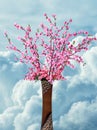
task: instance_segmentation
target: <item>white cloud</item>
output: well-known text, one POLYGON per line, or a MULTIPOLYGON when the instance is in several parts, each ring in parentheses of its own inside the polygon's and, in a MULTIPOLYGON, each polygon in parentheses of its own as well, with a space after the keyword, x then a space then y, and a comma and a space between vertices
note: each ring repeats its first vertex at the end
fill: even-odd
POLYGON ((12 97, 13 103, 10 107, 6 108, 2 114, 0 114, 0 128, 3 130, 20 130, 22 129, 27 130, 28 127, 28 130, 32 128, 35 130, 40 128, 41 114, 42 116, 41 111, 42 113, 41 106, 42 104, 41 97, 38 91, 40 91, 39 88, 40 90, 39 82, 32 81, 34 82, 20 80, 14 87, 12 97))
POLYGON ((40 86, 39 82, 33 81, 19 80, 21 81, 17 82, 13 89, 12 96, 13 102, 18 105, 23 106, 24 106, 26 102, 30 99, 32 95, 35 96, 33 95, 38 95, 38 92, 40 88, 40 86))
POLYGON ((13 53, 9 52, 2 51, 1 53, 0 51, 0 98, 1 96, 0 100, 1 100, 0 102, 1 106, 0 104, 1 108, 0 106, 0 112, 4 110, 4 108, 5 108, 11 105, 12 104, 11 97, 12 90, 16 82, 24 77, 24 75, 26 72, 26 65, 24 65, 19 62, 15 62, 14 59, 15 55, 13 53))
POLYGON ((86 65, 83 69, 81 66, 81 74, 82 80, 85 79, 92 82, 93 83, 97 85, 96 80, 97 82, 97 67, 96 69, 97 65, 97 61, 94 59, 97 59, 97 47, 92 47, 87 53, 86 52, 84 56, 86 64, 86 65))
POLYGON ((97 124, 96 125, 96 121, 95 119, 97 118, 96 114, 97 116, 97 100, 90 102, 87 101, 79 102, 74 103, 69 110, 68 113, 65 114, 60 117, 59 124, 60 128, 68 130, 72 130, 72 129, 76 130, 80 129, 78 130, 87 130, 85 129, 92 130, 90 129, 95 130, 96 130, 97 124))
POLYGON ((13 130, 14 129, 13 122, 15 117, 18 113, 22 111, 22 109, 18 106, 13 106, 8 108, 2 113, 4 114, 0 114, 0 129, 5 130, 10 130, 8 129, 13 130))
POLYGON ((6 81, 11 79, 13 76, 13 79, 14 77, 13 82, 15 82, 14 79, 17 80, 15 79, 19 80, 22 76, 23 78, 23 74, 25 74, 27 70, 26 69, 26 65, 22 64, 23 63, 17 62, 15 60, 15 54, 8 51, 9 52, 5 51, 1 51, 0 54, 0 73, 2 73, 2 77, 0 77, 1 80, 2 78, 2 80, 6 78, 6 81), (11 74, 10 75, 10 76, 7 75, 11 74))
POLYGON ((41 116, 40 112, 41 114, 41 100, 39 96, 32 96, 29 101, 27 101, 23 112, 19 114, 18 115, 15 119, 14 121, 15 129, 16 130, 21 130, 22 129, 27 130, 27 129, 30 125, 34 125, 34 123, 36 123, 40 124, 41 116))
POLYGON ((34 81, 32 82, 19 79, 23 78, 26 70, 27 69, 25 65, 24 65, 19 62, 15 62, 14 59, 15 54, 8 52, 0 52, 0 90, 1 90, 0 93, 0 111, 2 112, 0 115, 0 129, 5 130, 11 130, 15 129, 17 130, 21 129, 23 126, 25 130, 28 126, 30 130, 33 127, 35 130, 38 126, 39 128, 39 123, 41 115, 42 114, 37 114, 41 112, 41 91, 40 82, 36 82, 34 81), (38 124, 35 125, 34 122, 35 122, 38 121, 38 124), (18 118, 20 121, 20 123, 18 123, 18 118), (33 117, 36 116, 36 118, 33 117), (2 74, 2 78, 1 76, 2 74), (6 86, 7 84, 7 88, 6 86), (36 113, 35 111, 36 109, 36 113), (26 124, 25 122, 26 120, 26 124))
POLYGON ((39 129, 41 117, 41 103, 42 105, 41 99, 40 88, 41 90, 40 82, 30 81, 26 81, 22 80, 18 82, 15 86, 13 90, 12 98, 15 104, 16 104, 22 107, 20 108, 23 108, 23 112, 18 114, 15 119, 14 122, 15 130, 20 130, 22 129, 27 130, 28 127, 28 130, 32 128, 35 130, 38 126, 38 130, 39 129))
POLYGON ((33 123, 35 124, 30 125, 27 130, 36 130, 40 129, 40 125, 37 123, 33 123))
POLYGON ((97 79, 97 67, 96 69, 97 65, 97 59, 96 61, 97 57, 97 52, 96 54, 97 50, 97 46, 93 46, 95 47, 91 47, 85 54, 84 52, 83 59, 84 57, 84 62, 87 64, 84 66, 80 65, 82 66, 79 66, 79 70, 80 70, 78 74, 77 74, 72 78, 70 83, 68 87, 77 86, 75 85, 82 83, 80 82, 88 84, 90 83, 93 84, 97 86, 97 81, 96 83, 97 79))

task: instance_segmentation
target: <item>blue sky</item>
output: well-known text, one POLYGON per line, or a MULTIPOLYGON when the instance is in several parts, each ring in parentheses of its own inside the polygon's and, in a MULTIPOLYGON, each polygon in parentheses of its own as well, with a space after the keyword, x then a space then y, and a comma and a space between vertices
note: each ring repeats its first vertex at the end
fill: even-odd
MULTIPOLYGON (((40 129, 41 117, 41 87, 40 81, 38 82, 33 81, 31 82, 22 80, 27 70, 27 66, 19 62, 15 62, 14 59, 15 54, 13 52, 9 52, 6 48, 7 42, 3 34, 6 29, 11 36, 15 43, 15 38, 19 33, 14 29, 13 24, 16 22, 25 26, 26 25, 30 24, 34 31, 36 27, 37 28, 40 22, 43 21, 43 15, 46 11, 49 15, 53 14, 57 14, 59 25, 66 19, 72 18, 73 20, 71 27, 73 31, 83 30, 83 29, 88 31, 97 37, 97 1, 95 0, 61 0, 63 1, 57 0, 24 0, 0 0, 0 130, 36 130, 40 129)), ((76 69, 72 70, 68 68, 64 71, 64 75, 66 75, 68 80, 66 81, 55 81, 53 91, 53 116, 54 130, 97 130, 97 120, 96 122, 97 116, 97 42, 92 44, 96 44, 90 48, 83 56, 87 66, 78 65, 76 69)))

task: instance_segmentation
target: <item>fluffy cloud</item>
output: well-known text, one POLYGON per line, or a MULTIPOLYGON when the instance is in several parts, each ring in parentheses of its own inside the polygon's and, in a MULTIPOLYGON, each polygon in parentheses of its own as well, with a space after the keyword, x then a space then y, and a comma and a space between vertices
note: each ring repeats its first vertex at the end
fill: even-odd
POLYGON ((96 83, 97 79, 97 67, 96 69, 97 65, 97 61, 94 59, 97 59, 97 47, 92 47, 84 56, 86 64, 86 65, 83 70, 81 66, 81 71, 82 69, 81 73, 82 81, 83 79, 86 80, 91 81, 93 83, 97 85, 97 81, 96 83))
POLYGON ((69 87, 74 86, 76 86, 76 84, 80 84, 78 83, 83 82, 89 84, 89 83, 93 84, 97 86, 97 81, 96 83, 97 79, 97 71, 96 67, 97 65, 97 61, 94 59, 97 59, 97 52, 96 54, 97 50, 97 46, 95 46, 91 48, 83 55, 84 60, 86 64, 87 65, 83 66, 81 65, 79 69, 80 69, 80 73, 74 76, 71 81, 69 85, 69 87))
POLYGON ((12 96, 13 102, 18 105, 20 106, 24 106, 26 102, 30 99, 32 95, 35 96, 33 95, 38 95, 39 92, 38 91, 40 90, 40 86, 39 82, 31 81, 19 80, 21 81, 17 82, 13 89, 12 96))
POLYGON ((2 114, 0 114, 0 129, 5 130, 22 130, 20 129, 28 130, 26 129, 30 130, 32 128, 35 130, 40 128, 41 114, 41 103, 42 105, 40 90, 40 82, 37 82, 37 83, 34 81, 32 82, 20 80, 19 83, 18 81, 14 87, 12 95, 13 104, 10 107, 6 108, 2 114))
POLYGON ((95 130, 96 130, 97 125, 96 121, 97 115, 96 117, 97 113, 97 99, 95 100, 94 100, 91 102, 85 101, 81 102, 77 102, 72 105, 68 112, 68 113, 65 114, 61 116, 60 115, 59 126, 62 130, 66 129, 67 130, 72 130, 72 129, 76 130, 80 129, 78 130, 87 130, 85 129, 92 130, 90 129, 95 130))
POLYGON ((15 55, 13 53, 9 52, 2 51, 1 53, 0 51, 0 98, 1 96, 0 101, 1 99, 0 104, 0 112, 4 110, 4 108, 5 108, 12 104, 11 97, 12 90, 16 82, 24 77, 24 75, 27 71, 26 65, 24 65, 19 62, 15 62, 14 59, 15 55))
POLYGON ((13 130, 14 129, 13 122, 16 115, 22 111, 20 107, 18 106, 13 106, 8 108, 1 114, 0 115, 0 129, 3 130, 13 130))
POLYGON ((8 81, 9 85, 10 83, 11 77, 15 76, 14 77, 14 81, 13 79, 11 84, 17 81, 21 78, 22 78, 25 73, 27 72, 26 69, 26 65, 23 64, 19 62, 15 62, 15 55, 13 53, 6 51, 1 51, 0 54, 0 72, 2 75, 0 78, 3 83, 4 83, 4 80, 8 81), (9 75, 10 73, 10 77, 9 75))
MULTIPOLYGON (((41 100, 39 96, 33 96, 30 98, 31 99, 27 101, 24 109, 22 113, 18 114, 19 115, 15 118, 14 122, 15 130, 19 130, 24 129, 25 130, 30 129, 28 128, 34 126, 35 128, 38 122, 38 126, 40 126, 41 116, 40 112, 41 114, 41 100)), ((36 128, 34 129, 36 130, 36 128)))
POLYGON ((27 67, 19 62, 15 62, 14 60, 15 56, 13 53, 9 52, 3 52, 5 51, 1 52, 0 53, 0 93, 0 115, 0 129, 5 130, 12 130, 14 129, 19 130, 28 128, 29 130, 32 128, 35 130, 38 128, 36 127, 40 127, 39 123, 41 119, 41 91, 40 82, 34 82, 36 81, 31 82, 29 81, 21 80, 24 76, 27 71, 27 67), (38 123, 37 125, 36 120, 38 123), (21 120, 20 121, 20 122, 17 121, 21 120), (7 84, 7 88, 6 86, 7 84), (35 117, 37 118, 34 118, 35 117), (35 124, 36 122, 36 125, 35 124))

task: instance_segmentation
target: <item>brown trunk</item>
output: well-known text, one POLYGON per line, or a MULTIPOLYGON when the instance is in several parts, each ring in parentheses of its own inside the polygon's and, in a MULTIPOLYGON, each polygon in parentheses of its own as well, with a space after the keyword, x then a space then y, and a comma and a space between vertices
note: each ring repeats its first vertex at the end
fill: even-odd
POLYGON ((41 81, 42 87, 42 119, 41 126, 41 130, 53 130, 52 114, 52 84, 49 83, 46 79, 42 79, 41 81))

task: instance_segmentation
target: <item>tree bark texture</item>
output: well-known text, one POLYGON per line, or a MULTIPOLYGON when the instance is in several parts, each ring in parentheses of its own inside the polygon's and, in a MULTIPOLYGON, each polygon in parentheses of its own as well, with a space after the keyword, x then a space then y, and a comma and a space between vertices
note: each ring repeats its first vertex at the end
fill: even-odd
POLYGON ((52 114, 52 84, 49 83, 46 79, 42 79, 41 81, 42 89, 42 119, 41 126, 41 130, 53 130, 52 114))

